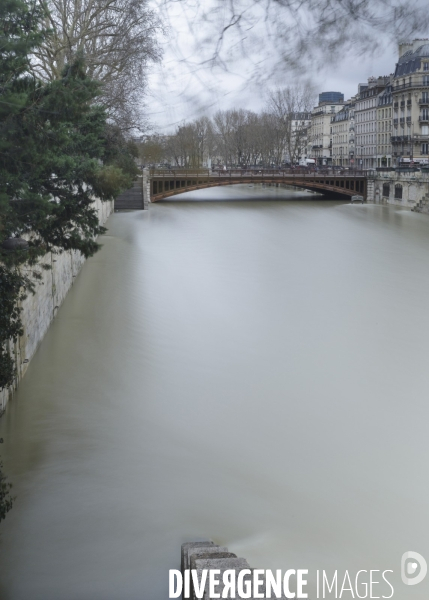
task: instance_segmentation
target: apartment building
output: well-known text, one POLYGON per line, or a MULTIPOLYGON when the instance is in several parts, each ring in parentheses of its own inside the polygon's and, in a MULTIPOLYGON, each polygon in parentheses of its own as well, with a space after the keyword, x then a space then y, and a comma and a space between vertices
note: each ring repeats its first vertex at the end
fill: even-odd
POLYGON ((308 158, 307 154, 308 144, 308 134, 311 124, 311 118, 312 116, 310 112, 295 112, 290 114, 291 124, 290 140, 288 138, 285 160, 293 164, 297 163, 299 160, 308 158))
POLYGON ((393 165, 392 156, 392 145, 391 141, 392 131, 392 110, 393 102, 392 89, 393 91, 392 81, 379 96, 377 115, 377 167, 390 167, 393 165))
POLYGON ((383 93, 391 81, 391 76, 383 76, 378 78, 372 77, 368 78, 368 84, 359 84, 358 93, 355 110, 356 138, 356 167, 365 169, 377 168, 377 126, 378 108, 381 94, 383 93))
POLYGON ((354 167, 355 141, 355 128, 354 115, 356 96, 351 99, 346 101, 342 109, 338 111, 335 115, 331 117, 331 122, 332 156, 332 164, 337 166, 350 167, 354 167))
POLYGON ((319 95, 319 102, 318 106, 314 108, 311 114, 311 124, 308 135, 308 145, 307 156, 316 160, 317 166, 332 165, 332 126, 331 121, 332 117, 342 109, 344 105, 344 95, 339 92, 324 92, 319 95))
POLYGON ((429 39, 416 39, 411 42, 401 43, 399 47, 399 56, 394 75, 392 91, 393 105, 392 153, 394 162, 398 164, 405 160, 414 160, 418 162, 427 162, 429 147, 429 39))

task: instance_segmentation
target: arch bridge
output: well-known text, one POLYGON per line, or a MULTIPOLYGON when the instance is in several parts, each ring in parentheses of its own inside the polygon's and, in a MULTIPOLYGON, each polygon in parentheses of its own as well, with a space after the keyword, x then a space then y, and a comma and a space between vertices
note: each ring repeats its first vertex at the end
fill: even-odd
POLYGON ((362 196, 366 201, 368 193, 368 178, 364 171, 340 171, 328 170, 309 172, 302 170, 284 170, 266 169, 260 170, 232 169, 226 170, 180 169, 162 170, 151 169, 148 175, 148 185, 150 192, 150 201, 155 202, 177 194, 213 187, 237 184, 254 184, 258 183, 275 184, 285 184, 313 191, 329 194, 339 194, 343 196, 362 196))

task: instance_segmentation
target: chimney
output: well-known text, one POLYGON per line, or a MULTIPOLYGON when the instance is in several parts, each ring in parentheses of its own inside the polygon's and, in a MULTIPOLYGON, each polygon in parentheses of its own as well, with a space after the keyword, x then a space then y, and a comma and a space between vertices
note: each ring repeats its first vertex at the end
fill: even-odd
POLYGON ((426 43, 429 43, 429 41, 426 37, 426 39, 417 39, 413 40, 413 47, 412 49, 414 53, 419 47, 420 47, 426 43))
POLYGON ((412 42, 408 42, 402 41, 403 42, 399 42, 399 58, 406 52, 409 50, 412 50, 413 46, 413 44, 412 42))

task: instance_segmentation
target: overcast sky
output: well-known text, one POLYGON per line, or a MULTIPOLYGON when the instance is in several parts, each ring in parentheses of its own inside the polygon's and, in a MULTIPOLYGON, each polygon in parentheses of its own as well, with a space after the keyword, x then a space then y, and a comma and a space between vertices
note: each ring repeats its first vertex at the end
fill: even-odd
POLYGON ((183 10, 183 4, 169 4, 168 13, 164 13, 164 20, 170 27, 162 42, 164 57, 162 63, 153 67, 149 80, 149 96, 147 100, 147 112, 155 131, 162 133, 172 132, 178 124, 204 114, 211 115, 218 109, 242 108, 258 111, 264 107, 267 89, 292 83, 299 76, 309 78, 315 86, 317 93, 327 91, 341 91, 346 99, 357 93, 357 83, 366 82, 369 76, 387 75, 393 72, 398 55, 397 44, 388 38, 378 38, 378 47, 375 53, 362 56, 350 51, 345 55, 339 53, 332 63, 320 68, 307 59, 303 61, 299 74, 284 69, 278 50, 265 35, 263 15, 256 15, 251 30, 252 38, 244 35, 247 46, 243 51, 240 34, 231 29, 224 43, 225 52, 222 56, 226 64, 213 66, 210 62, 217 37, 217 30, 213 23, 198 22, 198 8, 183 10))

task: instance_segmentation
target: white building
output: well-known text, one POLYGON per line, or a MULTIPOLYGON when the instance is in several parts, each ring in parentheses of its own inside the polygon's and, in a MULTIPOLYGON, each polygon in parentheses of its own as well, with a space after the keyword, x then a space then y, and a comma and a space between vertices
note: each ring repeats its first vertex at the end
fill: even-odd
POLYGON ((367 84, 359 84, 359 90, 355 110, 356 144, 356 167, 365 169, 377 167, 377 123, 378 109, 380 97, 390 82, 390 76, 384 77, 370 77, 367 84))
POLYGON ((332 164, 337 166, 350 167, 354 167, 355 141, 355 121, 354 114, 356 97, 354 97, 344 103, 343 108, 331 117, 332 138, 332 164))
POLYGON ((398 164, 402 161, 409 161, 413 160, 424 163, 428 162, 429 146, 429 40, 416 39, 412 42, 402 43, 399 47, 399 58, 394 75, 392 91, 393 101, 392 153, 394 162, 398 164))
POLYGON ((311 113, 307 112, 296 112, 290 114, 291 122, 291 134, 287 144, 287 155, 284 159, 291 163, 296 163, 300 160, 304 160, 308 158, 307 153, 309 131, 311 124, 311 113))
POLYGON ((392 83, 391 82, 379 96, 377 115, 377 167, 390 167, 393 165, 392 158, 392 145, 391 141, 392 131, 392 106, 393 102, 392 89, 392 83))
POLYGON ((308 158, 312 158, 316 160, 317 166, 332 165, 332 131, 331 118, 343 108, 344 104, 344 96, 339 92, 324 92, 319 95, 319 105, 312 110, 311 125, 309 130, 308 143, 308 158))

